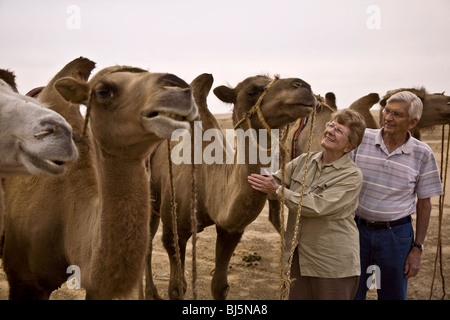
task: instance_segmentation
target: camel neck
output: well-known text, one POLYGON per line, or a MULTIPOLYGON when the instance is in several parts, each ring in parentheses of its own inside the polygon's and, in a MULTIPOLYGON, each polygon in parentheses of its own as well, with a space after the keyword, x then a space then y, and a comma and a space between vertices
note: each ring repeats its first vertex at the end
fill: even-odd
POLYGON ((95 270, 100 273, 97 279, 105 279, 104 284, 98 284, 99 288, 107 287, 111 281, 106 279, 128 279, 121 284, 115 284, 118 288, 122 286, 125 293, 138 280, 143 268, 144 259, 149 239, 150 198, 149 181, 145 168, 144 161, 121 159, 117 157, 103 157, 99 166, 99 184, 100 210, 99 215, 100 231, 100 247, 95 253, 95 270))

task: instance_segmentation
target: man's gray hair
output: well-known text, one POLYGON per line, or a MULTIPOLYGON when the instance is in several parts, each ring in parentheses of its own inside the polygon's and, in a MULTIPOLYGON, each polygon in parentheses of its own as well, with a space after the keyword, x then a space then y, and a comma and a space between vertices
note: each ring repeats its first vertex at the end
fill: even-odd
POLYGON ((413 93, 409 91, 402 91, 394 94, 387 100, 387 105, 391 102, 402 102, 407 103, 410 105, 409 110, 409 120, 416 119, 420 120, 423 110, 423 104, 421 100, 418 96, 413 93))

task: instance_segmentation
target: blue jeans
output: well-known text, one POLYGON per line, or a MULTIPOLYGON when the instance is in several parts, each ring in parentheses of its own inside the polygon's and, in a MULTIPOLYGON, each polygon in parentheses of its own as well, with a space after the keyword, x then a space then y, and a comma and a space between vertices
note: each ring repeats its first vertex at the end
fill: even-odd
POLYGON ((406 258, 410 251, 414 240, 414 233, 411 221, 410 222, 399 226, 395 226, 388 229, 373 229, 363 225, 358 225, 360 240, 361 275, 357 292, 355 296, 355 300, 365 300, 367 291, 374 279, 377 284, 377 294, 379 300, 406 300, 407 294, 407 280, 404 275, 404 266, 406 258), (375 270, 375 276, 371 273, 375 270), (376 275, 377 271, 380 272, 376 275))

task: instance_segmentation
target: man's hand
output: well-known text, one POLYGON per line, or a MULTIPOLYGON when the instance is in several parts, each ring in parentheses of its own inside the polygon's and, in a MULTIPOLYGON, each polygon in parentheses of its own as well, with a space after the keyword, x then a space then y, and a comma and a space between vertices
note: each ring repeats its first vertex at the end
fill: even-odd
POLYGON ((419 248, 413 247, 407 257, 405 263, 404 270, 405 278, 409 278, 413 277, 417 275, 420 269, 421 265, 421 251, 419 248))

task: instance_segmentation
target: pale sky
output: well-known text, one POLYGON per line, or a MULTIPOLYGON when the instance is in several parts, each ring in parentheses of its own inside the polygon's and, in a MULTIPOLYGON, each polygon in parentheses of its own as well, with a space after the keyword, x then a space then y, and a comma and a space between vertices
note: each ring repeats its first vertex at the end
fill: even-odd
MULTIPOLYGON (((258 74, 279 75, 283 77, 298 77, 310 83, 314 92, 323 96, 330 91, 336 93, 338 108, 348 107, 352 102, 369 93, 376 92, 382 96, 389 90, 404 87, 424 86, 431 92, 450 92, 450 0, 444 0, 255 0, 127 0, 52 0, 0 0, 0 68, 14 70, 21 94, 45 84, 68 62, 82 55, 98 63, 94 73, 105 67, 118 64, 136 66, 155 72, 171 72, 190 83, 199 74, 206 72, 214 76, 213 88, 220 85, 236 86, 244 78, 258 74)), ((231 107, 223 103, 211 91, 208 101, 212 113, 228 113, 231 107)))

